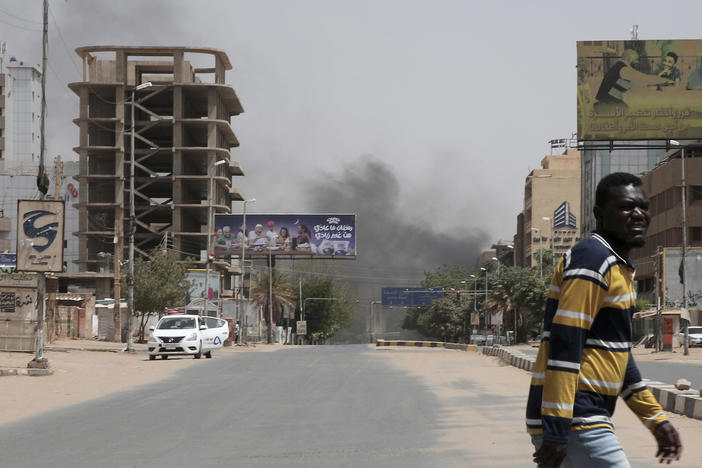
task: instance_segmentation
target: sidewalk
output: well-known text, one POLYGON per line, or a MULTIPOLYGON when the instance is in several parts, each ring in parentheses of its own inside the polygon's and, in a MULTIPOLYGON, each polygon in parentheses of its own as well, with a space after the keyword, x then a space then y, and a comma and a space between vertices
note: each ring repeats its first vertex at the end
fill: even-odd
MULTIPOLYGON (((76 340, 72 339, 60 339, 44 345, 44 352, 51 352, 88 351, 119 353, 126 349, 126 343, 112 342, 95 340, 83 339, 76 340)), ((50 375, 54 372, 51 368, 47 369, 31 369, 27 367, 27 364, 34 359, 34 353, 22 352, 0 352, 0 377, 14 375, 26 375, 37 376, 50 375)), ((134 348, 137 354, 146 354, 147 350, 147 345, 134 343, 134 348)))

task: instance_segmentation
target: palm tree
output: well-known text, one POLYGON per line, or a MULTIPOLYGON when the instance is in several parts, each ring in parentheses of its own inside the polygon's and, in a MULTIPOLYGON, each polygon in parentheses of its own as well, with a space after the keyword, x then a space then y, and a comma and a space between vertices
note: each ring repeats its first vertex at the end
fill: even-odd
POLYGON ((267 342, 272 343, 272 328, 269 315, 269 301, 272 295, 272 301, 273 321, 280 324, 280 318, 282 314, 283 306, 295 307, 295 301, 296 295, 286 275, 278 273, 273 269, 272 273, 267 269, 256 275, 255 279, 256 285, 252 287, 251 291, 253 301, 265 311, 264 315, 267 326, 267 342), (272 293, 269 287, 269 281, 272 277, 272 293))

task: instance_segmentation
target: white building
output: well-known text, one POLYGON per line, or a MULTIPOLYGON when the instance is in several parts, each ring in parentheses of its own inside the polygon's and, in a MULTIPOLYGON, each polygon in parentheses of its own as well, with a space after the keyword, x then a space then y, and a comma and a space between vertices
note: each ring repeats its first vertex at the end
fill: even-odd
POLYGON ((0 174, 36 174, 40 156, 41 104, 41 73, 39 69, 33 66, 27 66, 12 57, 9 62, 4 73, 0 74, 0 174))

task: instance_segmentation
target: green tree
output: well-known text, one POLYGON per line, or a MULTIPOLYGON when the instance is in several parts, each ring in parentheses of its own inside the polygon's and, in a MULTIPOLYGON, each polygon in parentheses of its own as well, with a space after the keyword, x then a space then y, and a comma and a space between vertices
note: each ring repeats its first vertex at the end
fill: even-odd
MULTIPOLYGON (((313 277, 302 280, 302 299, 304 303, 304 310, 308 336, 313 341, 324 341, 330 338, 351 320, 351 304, 356 302, 355 297, 348 285, 340 284, 329 279, 313 277)), ((301 299, 298 297, 298 305, 301 299)))
POLYGON ((268 268, 256 275, 254 280, 255 284, 251 289, 251 297, 255 303, 259 305, 263 310, 267 329, 267 342, 272 344, 272 327, 270 321, 270 307, 272 303, 273 322, 280 324, 284 306, 294 308, 295 293, 291 286, 287 276, 278 272, 274 268, 272 273, 268 268), (268 286, 272 284, 272 288, 268 286))
MULTIPOLYGON (((137 258, 134 264, 134 309, 133 314, 138 320, 140 342, 144 342, 145 329, 148 318, 153 315, 158 315, 162 313, 165 307, 181 304, 190 285, 187 279, 187 264, 179 262, 179 256, 172 252, 158 249, 153 255, 153 259, 137 258)), ((127 291, 126 268, 121 276, 121 291, 127 291)))
POLYGON ((499 277, 494 278, 487 301, 487 309, 490 314, 502 313, 504 322, 514 324, 515 316, 517 321, 517 334, 515 338, 517 342, 523 342, 531 335, 539 333, 543 323, 543 314, 547 297, 547 283, 539 277, 538 271, 532 268, 509 267, 501 269, 499 277))

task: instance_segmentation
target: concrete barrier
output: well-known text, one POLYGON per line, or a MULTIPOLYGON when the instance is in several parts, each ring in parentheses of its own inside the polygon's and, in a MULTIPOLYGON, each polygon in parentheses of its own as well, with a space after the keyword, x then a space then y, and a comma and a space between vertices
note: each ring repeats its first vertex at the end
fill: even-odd
POLYGON ((442 342, 430 341, 395 340, 390 340, 378 339, 376 342, 376 347, 387 346, 412 347, 423 347, 442 348, 477 352, 478 350, 477 346, 472 344, 466 344, 442 342))
MULTIPOLYGON (((659 402, 665 411, 680 414, 692 418, 702 420, 702 398, 697 390, 678 390, 672 385, 660 382, 643 379, 644 382, 659 402)), ((526 355, 520 351, 498 346, 486 347, 481 348, 484 355, 497 357, 509 364, 532 373, 535 361, 534 357, 526 355)))

